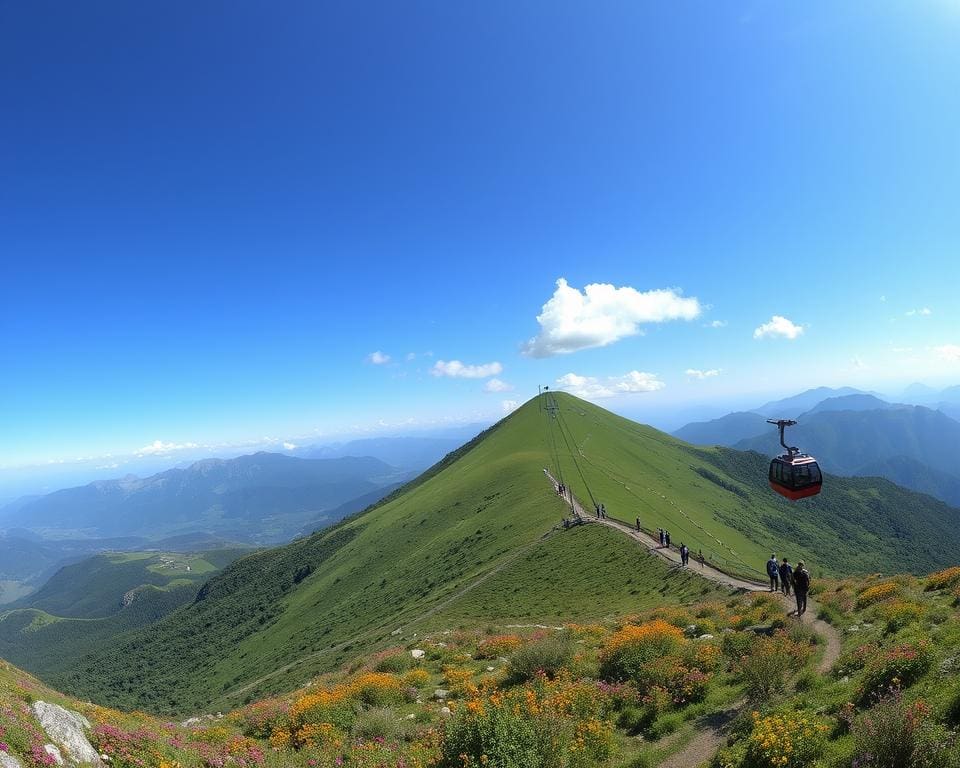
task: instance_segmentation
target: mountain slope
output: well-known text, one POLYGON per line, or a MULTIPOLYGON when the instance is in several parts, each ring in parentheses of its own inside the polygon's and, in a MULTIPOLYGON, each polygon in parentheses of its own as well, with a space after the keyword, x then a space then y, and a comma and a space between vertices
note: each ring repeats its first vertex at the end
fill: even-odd
POLYGON ((816 413, 835 411, 858 411, 881 410, 899 407, 869 394, 854 394, 827 398, 818 403, 800 416, 805 418, 816 413))
POLYGON ((766 418, 782 419, 787 418, 793 418, 807 411, 826 399, 855 395, 872 394, 850 387, 844 387, 834 388, 824 386, 811 389, 790 397, 766 403, 755 410, 766 418))
POLYGON ((337 444, 309 446, 295 450, 294 455, 305 458, 326 459, 333 458, 367 456, 374 457, 391 466, 406 470, 422 470, 429 467, 462 445, 466 441, 453 438, 433 437, 389 437, 387 438, 367 438, 337 444))
POLYGON ((584 502, 603 501, 610 515, 632 522, 638 514, 648 529, 663 525, 714 563, 741 574, 758 575, 771 549, 808 558, 816 573, 867 570, 928 570, 943 563, 960 543, 952 522, 954 509, 878 480, 829 478, 828 491, 813 505, 790 505, 767 489, 764 458, 723 449, 701 450, 568 395, 556 395, 556 418, 535 399, 372 509, 291 545, 244 557, 205 584, 195 602, 148 628, 121 638, 51 677, 56 683, 92 699, 174 712, 234 703, 238 698, 291 688, 313 673, 338 666, 360 650, 390 642, 394 630, 404 634, 481 615, 489 620, 527 619, 539 613, 560 614, 557 604, 567 589, 585 617, 599 617, 626 601, 681 600, 691 589, 682 579, 668 579, 669 568, 614 532, 580 528, 552 531, 568 511, 544 477, 543 468, 550 466, 584 502), (899 536, 894 547, 885 545, 893 530, 899 536), (923 541, 910 537, 911 526, 923 533, 923 541), (908 526, 903 509, 912 510, 908 526))
POLYGON ((370 493, 399 479, 397 470, 372 457, 325 459, 300 459, 279 454, 259 453, 228 460, 208 459, 184 469, 172 469, 144 479, 133 477, 97 482, 77 488, 64 489, 16 507, 5 514, 4 523, 10 526, 18 525, 37 531, 53 530, 80 532, 88 536, 129 535, 156 537, 208 531, 243 541, 278 542, 295 535, 306 522, 356 497, 370 493))
POLYGON ((150 624, 193 600, 200 586, 217 571, 236 559, 243 550, 212 550, 199 555, 172 553, 109 553, 94 556, 61 569, 37 592, 11 605, 9 611, 0 614, 0 655, 41 675, 51 674, 84 655, 106 644, 118 635, 150 624))
POLYGON ((766 417, 754 412, 733 412, 722 417, 704 422, 692 422, 671 433, 677 438, 686 442, 699 445, 716 445, 731 446, 744 439, 756 436, 772 428, 766 421, 766 417))

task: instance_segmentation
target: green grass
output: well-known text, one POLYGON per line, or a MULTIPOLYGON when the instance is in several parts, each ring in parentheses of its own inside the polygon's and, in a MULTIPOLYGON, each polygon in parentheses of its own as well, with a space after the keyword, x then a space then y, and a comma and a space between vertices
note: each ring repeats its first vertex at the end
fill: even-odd
POLYGON ((493 621, 550 624, 596 620, 612 614, 627 614, 668 602, 691 603, 727 594, 708 582, 679 568, 666 567, 662 561, 617 532, 598 525, 586 525, 559 532, 515 561, 502 571, 446 608, 437 616, 409 628, 435 629, 455 626, 467 628, 488 624, 493 621))
MULTIPOLYGON (((556 619, 604 613, 654 601, 679 602, 694 599, 697 582, 674 575, 663 562, 643 559, 611 531, 574 530, 539 541, 568 511, 544 477, 542 468, 558 464, 568 485, 589 504, 591 491, 612 516, 631 522, 639 515, 646 528, 669 527, 676 545, 683 541, 729 569, 755 576, 773 548, 794 558, 806 556, 817 572, 851 572, 866 561, 863 546, 880 538, 868 528, 905 511, 883 501, 888 484, 832 479, 817 505, 787 505, 765 487, 765 471, 755 455, 701 450, 567 395, 556 395, 561 411, 555 422, 533 400, 407 486, 365 512, 287 546, 245 557, 210 580, 198 600, 143 631, 126 634, 50 678, 67 691, 106 703, 176 714, 210 708, 226 708, 266 694, 287 690, 358 655, 396 641, 394 630, 415 631, 418 626, 453 626, 483 618, 491 622, 551 615, 556 619), (824 527, 795 525, 817 508, 824 527), (821 558, 818 535, 832 539, 821 558), (497 575, 464 592, 495 570, 497 575)), ((936 540, 947 554, 960 542, 930 498, 903 492, 911 516, 942 536, 936 540)), ((891 570, 919 568, 934 559, 926 545, 904 537, 881 566, 891 570)))

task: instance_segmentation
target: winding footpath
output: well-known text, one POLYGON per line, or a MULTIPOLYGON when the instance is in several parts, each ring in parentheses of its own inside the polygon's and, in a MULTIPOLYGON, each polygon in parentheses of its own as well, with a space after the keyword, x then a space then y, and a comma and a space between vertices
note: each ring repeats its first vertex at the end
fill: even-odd
MULTIPOLYGON (((696 724, 697 729, 691 740, 680 750, 659 763, 659 768, 696 768, 707 762, 725 741, 727 727, 746 706, 746 700, 740 700, 724 711, 707 716, 696 724)), ((658 541, 651 536, 619 521, 596 517, 595 512, 588 512, 568 488, 563 495, 559 493, 559 483, 545 467, 544 473, 579 521, 588 524, 602 524, 628 536, 653 554, 671 563, 676 567, 682 567, 679 552, 660 546, 658 541)), ((808 614, 798 619, 812 628, 824 640, 824 651, 816 670, 822 674, 829 670, 840 655, 841 641, 839 632, 827 622, 817 618, 818 606, 814 600, 808 599, 808 614)), ((734 577, 706 564, 702 566, 696 563, 687 567, 689 572, 726 587, 752 592, 769 592, 769 584, 734 577)), ((777 592, 787 608, 793 607, 793 600, 777 592)))

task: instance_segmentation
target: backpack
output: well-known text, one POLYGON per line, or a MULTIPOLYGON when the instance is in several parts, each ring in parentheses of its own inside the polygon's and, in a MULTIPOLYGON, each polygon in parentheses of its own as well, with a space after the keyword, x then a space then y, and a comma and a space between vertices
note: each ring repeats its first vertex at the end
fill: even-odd
POLYGON ((796 591, 804 593, 809 590, 810 579, 809 574, 805 569, 796 571, 793 575, 794 586, 796 591))
POLYGON ((779 568, 776 560, 772 559, 767 562, 767 571, 768 575, 772 577, 779 575, 779 568))

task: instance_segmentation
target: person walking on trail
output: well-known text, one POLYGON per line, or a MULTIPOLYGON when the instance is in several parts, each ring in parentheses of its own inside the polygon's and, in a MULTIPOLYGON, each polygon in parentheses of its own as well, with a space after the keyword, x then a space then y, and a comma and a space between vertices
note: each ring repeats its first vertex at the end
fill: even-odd
POLYGON ((796 599, 797 607, 796 616, 801 616, 805 613, 807 606, 807 596, 810 586, 810 575, 805 566, 803 561, 799 561, 797 567, 792 576, 794 594, 796 599))
POLYGON ((658 528, 658 532, 659 544, 660 547, 663 547, 664 543, 664 532, 662 528, 658 528))
POLYGON ((595 504, 595 509, 597 520, 601 517, 600 505, 599 504, 595 504))
POLYGON ((641 530, 641 526, 640 519, 638 516, 636 519, 636 529, 639 533, 641 530))
POLYGON ((770 579, 770 592, 778 591, 779 587, 779 564, 775 554, 771 554, 766 566, 767 573, 770 579))
POLYGON ((685 543, 681 543, 680 547, 681 565, 686 567, 688 563, 689 550, 686 546, 685 543))
POLYGON ((705 560, 704 556, 701 548, 699 551, 698 549, 698 556, 697 558, 702 569, 704 568, 705 560))
POLYGON ((670 547, 670 539, 671 539, 669 531, 665 531, 664 536, 665 542, 665 546, 668 550, 670 547))
POLYGON ((793 569, 789 563, 787 558, 783 558, 779 570, 781 590, 784 595, 789 596, 791 592, 793 569))

